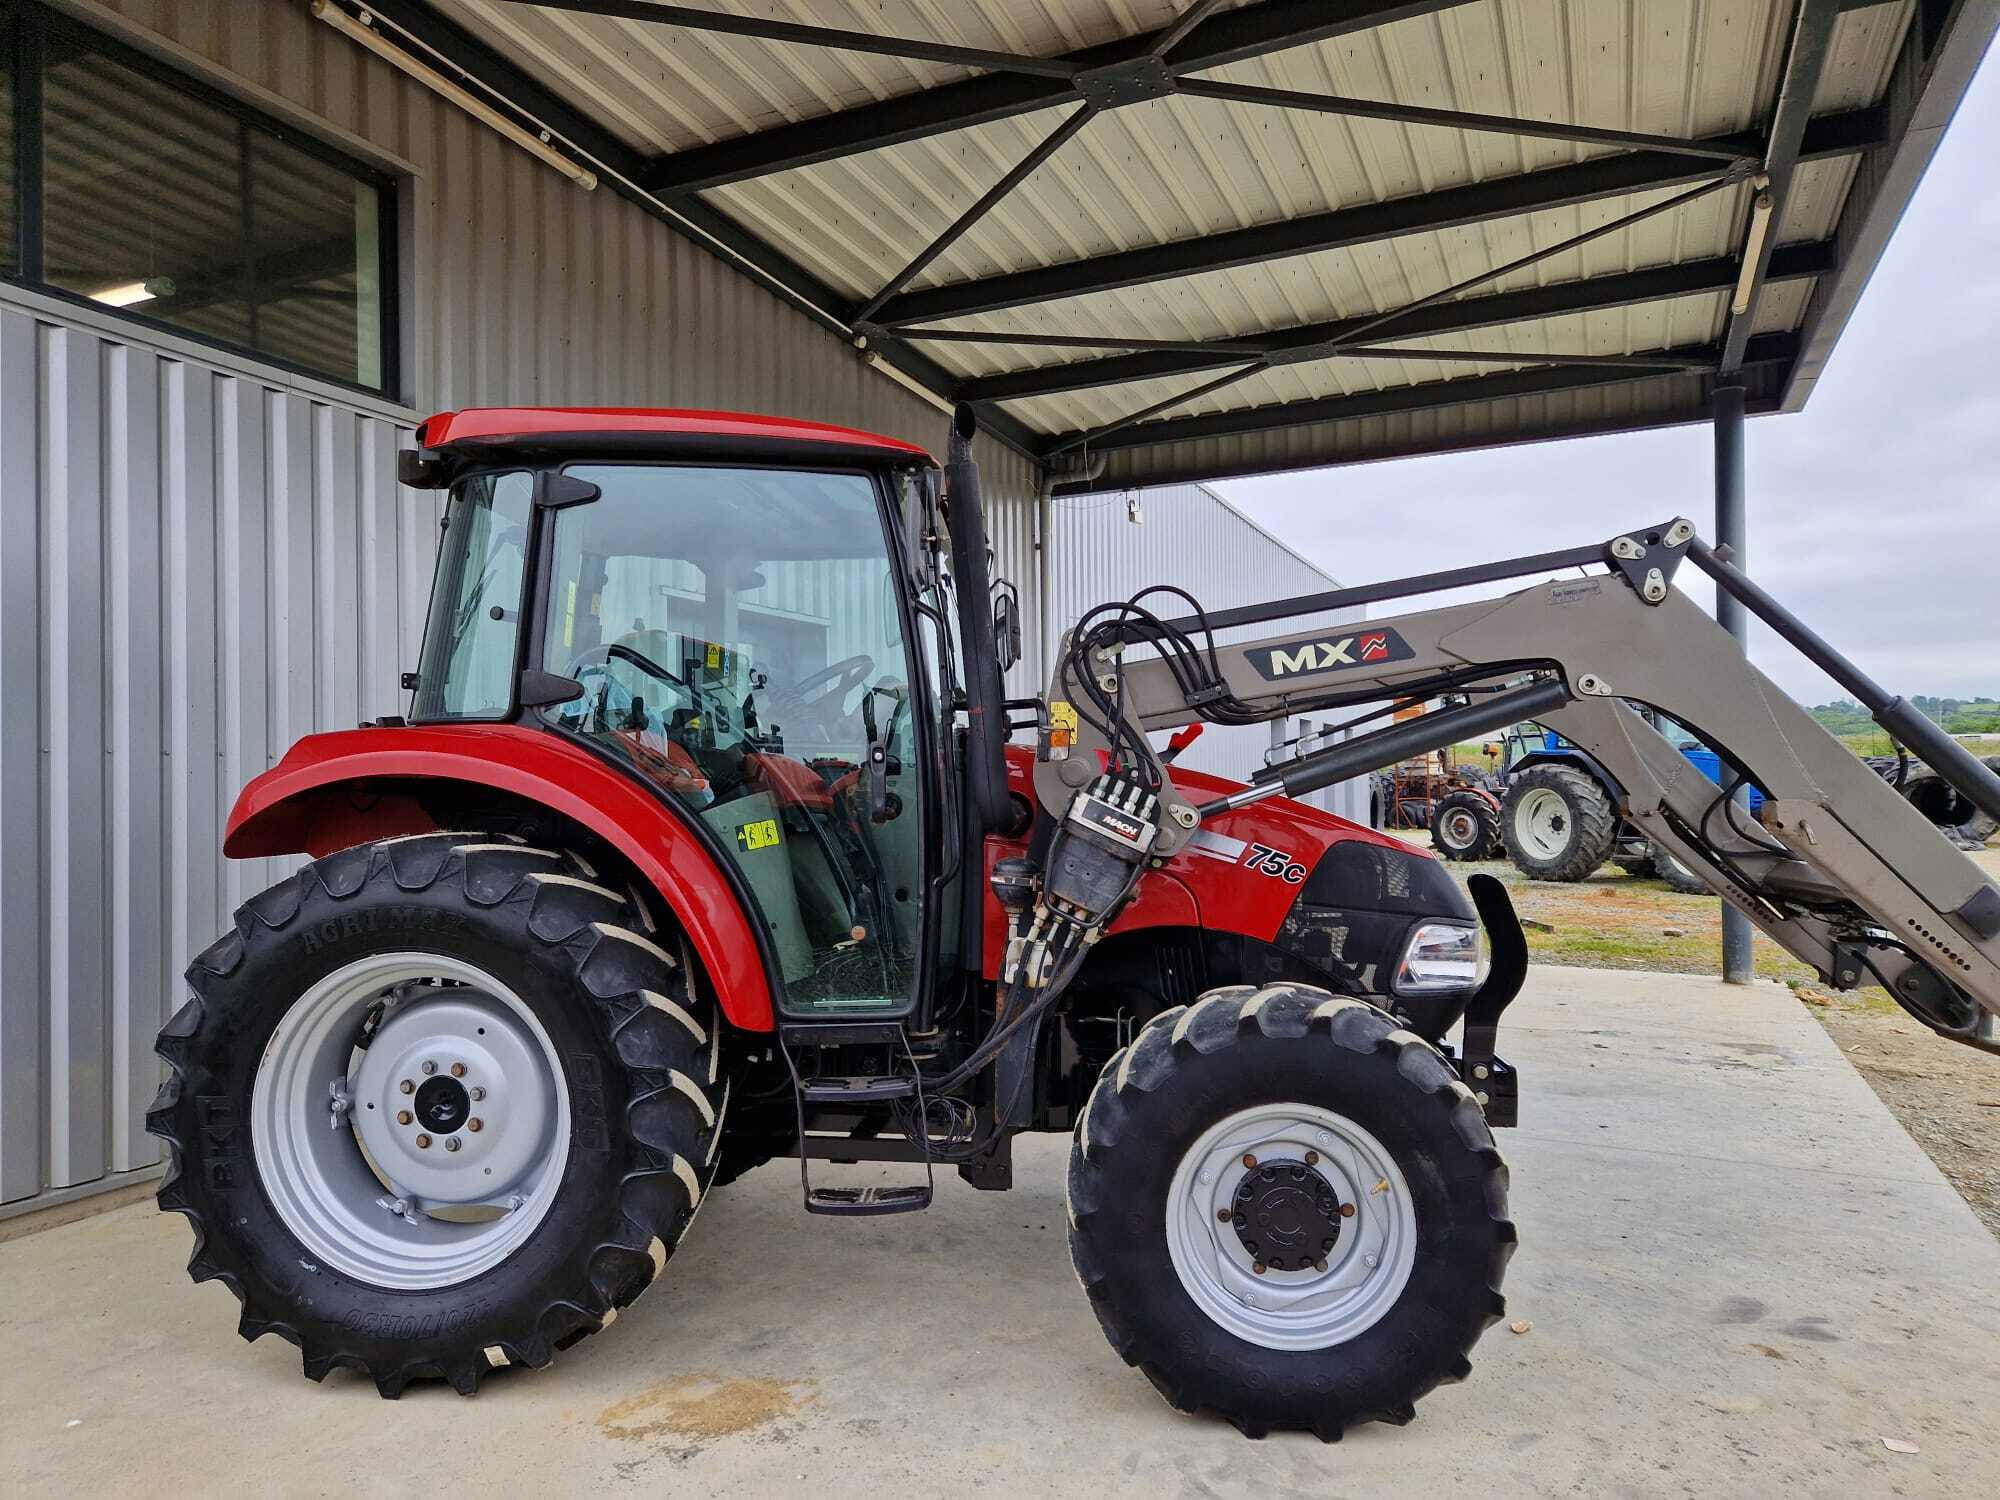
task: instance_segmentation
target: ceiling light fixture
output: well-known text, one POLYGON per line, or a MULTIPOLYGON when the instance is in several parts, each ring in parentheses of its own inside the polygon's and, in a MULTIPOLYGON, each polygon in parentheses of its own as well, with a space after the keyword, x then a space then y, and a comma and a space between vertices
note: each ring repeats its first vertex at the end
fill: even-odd
POLYGON ((153 300, 156 294, 145 280, 110 287, 88 294, 89 299, 108 306, 123 308, 153 300))
POLYGON ((1740 317, 1748 312, 1765 241, 1770 231, 1773 206, 1768 177, 1760 176, 1751 180, 1755 196, 1752 203, 1742 262, 1731 305, 1732 314, 1740 317))
POLYGON ((367 19, 358 19, 328 0, 313 0, 311 9, 314 16, 453 103, 521 148, 559 171, 586 190, 596 188, 598 176, 553 147, 546 136, 530 132, 380 34, 367 19))

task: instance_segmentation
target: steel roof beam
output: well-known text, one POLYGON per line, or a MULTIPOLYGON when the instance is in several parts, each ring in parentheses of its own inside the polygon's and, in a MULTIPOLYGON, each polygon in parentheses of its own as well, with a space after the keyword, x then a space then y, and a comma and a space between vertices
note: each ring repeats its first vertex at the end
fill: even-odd
POLYGON ((1755 147, 1739 142, 1707 141, 1508 116, 1500 116, 1254 86, 1204 79, 1180 78, 1175 85, 1176 94, 1212 100, 1514 136, 1552 139, 1626 149, 1650 150, 1729 162, 1758 158, 1755 147))
MULTIPOLYGON (((1671 211, 1730 184, 1734 179, 1727 176, 1704 181, 1675 195, 1546 246, 1363 320, 1354 331, 1354 341, 1388 324, 1401 321, 1427 307, 1449 302, 1465 291, 1619 231, 1631 225, 1671 211)), ((1267 351, 1257 363, 1261 367, 1332 358, 1346 351, 1339 347, 1309 347, 1267 351)), ((1211 387, 1205 386, 1180 398, 1155 404, 1073 440, 1070 446, 1086 444, 1100 433, 1114 431, 1167 408, 1206 393, 1211 387)), ((1218 383, 1243 378, 1249 370, 1218 383)))
POLYGON ((1787 377, 1781 408, 1789 412, 1804 407, 1972 80, 2000 30, 2000 9, 1982 0, 1920 0, 1885 89, 1892 146, 1859 164, 1831 238, 1837 249, 1837 267, 1815 286, 1804 317, 1802 351, 1787 377))
MULTIPOLYGON (((1216 413, 1200 414, 1124 427, 1117 432, 1089 439, 1089 451, 1097 452, 1246 434, 1363 417, 1380 416, 1660 378, 1658 369, 1544 366, 1536 368, 1216 413)), ((1795 357, 1800 342, 1794 333, 1780 333, 1752 338, 1745 353, 1745 367, 1786 364, 1795 357)), ((1661 351, 1662 358, 1712 365, 1721 352, 1715 344, 1661 351)), ((1044 455, 1077 447, 1086 434, 1068 433, 1051 437, 1042 449, 1044 455)))
POLYGON ((963 213, 885 283, 880 290, 854 313, 853 322, 864 322, 1030 176, 1087 125, 1097 110, 1087 103, 1076 108, 963 213))
POLYGON ((1731 374, 1742 364, 1754 325, 1770 256, 1784 220, 1792 179, 1807 135, 1812 103, 1820 82, 1842 6, 1840 0, 1799 0, 1797 19, 1764 157, 1764 170, 1770 202, 1768 228, 1750 248, 1750 264, 1746 265, 1747 295, 1733 307, 1723 346, 1722 370, 1731 374))
MULTIPOLYGON (((1328 345, 1351 339, 1368 319, 1357 317, 1205 342, 1038 334, 989 334, 968 330, 914 329, 903 334, 917 340, 1130 350, 1134 352, 970 378, 960 386, 960 399, 980 403, 1007 401, 1136 382, 1219 368, 1268 350, 1328 345)), ((1689 295, 1729 291, 1738 277, 1738 261, 1718 258, 1572 281, 1433 305, 1399 321, 1399 338, 1429 337, 1644 304, 1689 295)), ((1836 264, 1830 243, 1783 246, 1774 253, 1767 279, 1774 282, 1810 279, 1830 272, 1836 264)))
MULTIPOLYGON (((1731 170, 1664 153, 1635 152, 1378 203, 1368 204, 903 294, 881 308, 879 321, 886 326, 932 322, 1452 228, 1612 197, 1682 187, 1731 170)), ((1882 111, 1873 108, 1812 120, 1801 146, 1801 161, 1844 156, 1879 146, 1883 140, 1882 111)), ((1736 144, 1750 144, 1750 137, 1721 138, 1736 144)))
MULTIPOLYGON (((1018 73, 993 73, 654 158, 637 179, 648 190, 673 194, 690 193, 1046 109, 1080 97, 1068 78, 1027 77, 1018 73)), ((1172 47, 1167 66, 1174 73, 1199 71, 1455 7, 1472 0, 1269 0, 1205 17, 1172 47)), ((1178 21, 1160 30, 1095 46, 1050 59, 1074 73, 1129 62, 1147 55, 1179 25, 1178 21)))
MULTIPOLYGON (((667 207, 635 186, 645 158, 601 124, 585 115, 480 38, 420 0, 372 0, 367 8, 427 60, 439 63, 478 93, 486 88, 556 134, 606 172, 606 186, 842 339, 852 339, 851 327, 841 320, 849 308, 837 292, 796 262, 698 199, 667 207)), ((870 350, 921 385, 949 400, 957 378, 898 338, 871 339, 870 350)), ((1040 438, 1007 412, 988 413, 985 429, 1024 454, 1031 453, 1040 438)))

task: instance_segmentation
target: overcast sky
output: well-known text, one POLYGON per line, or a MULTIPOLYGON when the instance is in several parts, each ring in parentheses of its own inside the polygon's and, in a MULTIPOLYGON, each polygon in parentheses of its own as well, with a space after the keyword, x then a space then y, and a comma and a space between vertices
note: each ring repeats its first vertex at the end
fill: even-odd
MULTIPOLYGON (((1750 419, 1746 427, 1748 550, 1751 572, 1893 693, 2000 697, 2000 60, 1989 54, 1803 412, 1750 419)), ((1684 512, 1713 537, 1712 443, 1708 428, 1699 426, 1231 481, 1217 486, 1232 502, 1346 584, 1410 573, 1411 540, 1426 532, 1427 570, 1599 540, 1620 530, 1684 512)), ((1832 682, 1760 627, 1752 657, 1790 693, 1810 705, 1839 695, 1832 682)), ((1680 580, 1707 603, 1707 579, 1688 568, 1680 580)))

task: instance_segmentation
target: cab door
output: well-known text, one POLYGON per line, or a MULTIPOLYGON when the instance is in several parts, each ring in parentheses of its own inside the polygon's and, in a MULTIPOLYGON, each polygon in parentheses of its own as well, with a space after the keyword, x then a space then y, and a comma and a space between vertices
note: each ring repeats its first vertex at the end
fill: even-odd
POLYGON ((929 689, 912 678, 917 656, 907 635, 906 580, 890 545, 881 479, 869 472, 595 462, 564 470, 598 489, 597 498, 550 513, 542 667, 583 684, 583 697, 542 711, 548 724, 591 740, 692 813, 739 875, 782 981, 780 1007, 792 1017, 901 1016, 914 1002, 924 952, 932 775, 927 767, 929 689))

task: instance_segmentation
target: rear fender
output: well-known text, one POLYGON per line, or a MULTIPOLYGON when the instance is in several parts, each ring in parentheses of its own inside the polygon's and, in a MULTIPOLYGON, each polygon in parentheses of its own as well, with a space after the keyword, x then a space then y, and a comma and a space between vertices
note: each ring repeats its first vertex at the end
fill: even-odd
POLYGON ((234 858, 303 853, 317 857, 362 842, 435 830, 435 825, 415 797, 396 793, 374 795, 370 784, 418 780, 456 783, 526 799, 573 820, 618 850, 647 879, 679 920, 712 981, 727 1021, 743 1030, 770 1031, 774 1026, 773 996, 760 945, 737 887, 681 815, 627 776, 551 733, 511 724, 362 729, 312 736, 298 742, 279 764, 250 783, 239 796, 228 821, 223 853, 234 858))

